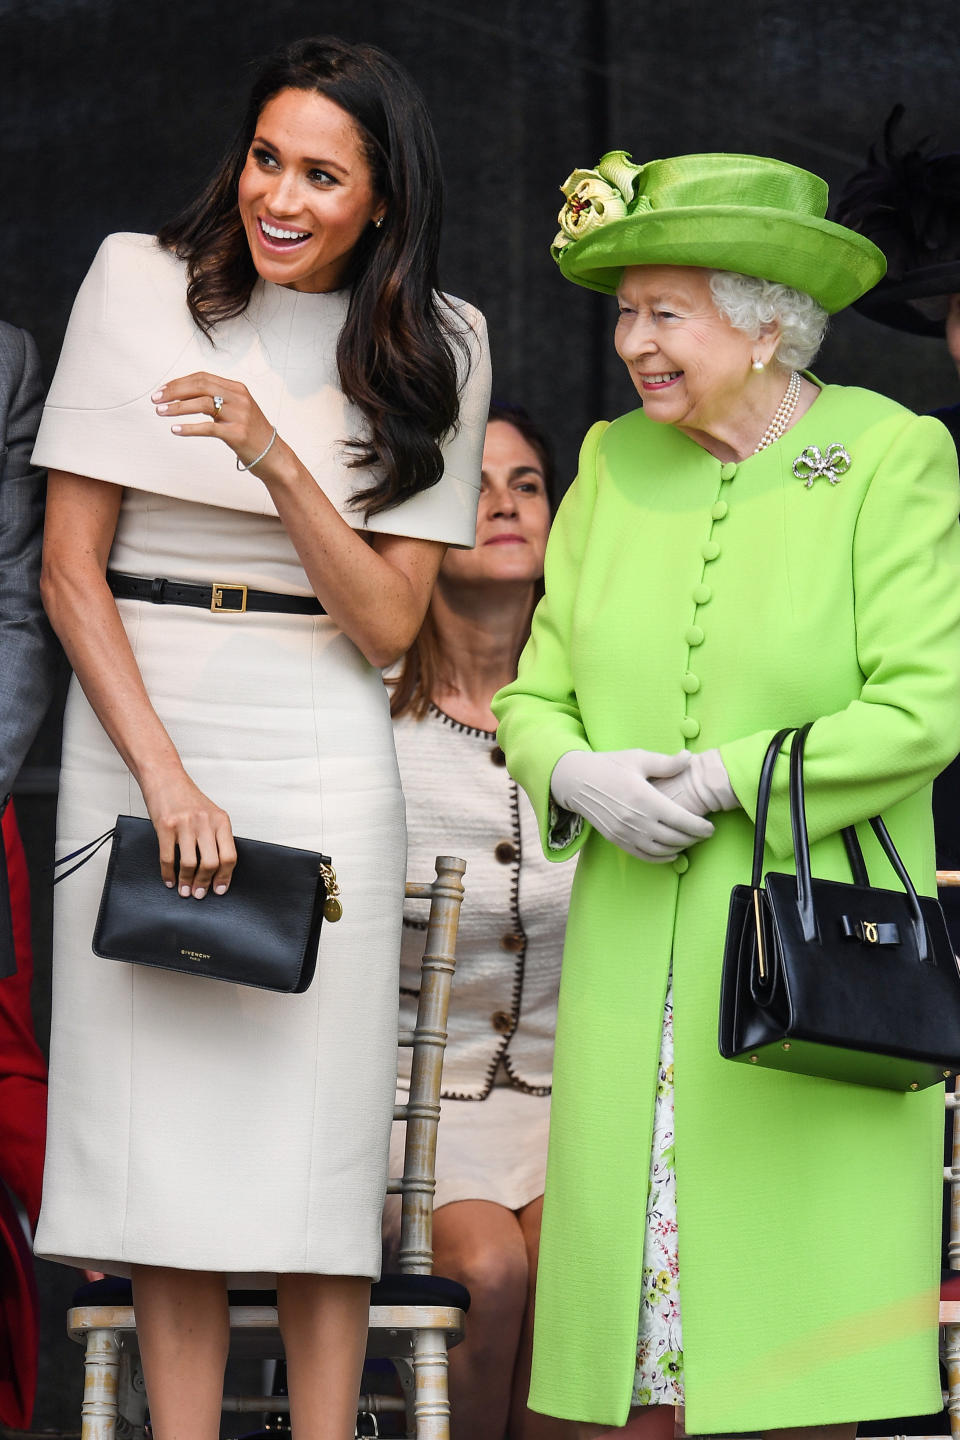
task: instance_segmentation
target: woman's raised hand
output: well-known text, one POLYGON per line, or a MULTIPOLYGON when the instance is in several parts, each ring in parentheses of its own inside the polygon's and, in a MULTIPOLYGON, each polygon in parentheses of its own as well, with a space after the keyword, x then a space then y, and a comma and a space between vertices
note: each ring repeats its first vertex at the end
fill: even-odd
POLYGON ((226 379, 207 372, 198 372, 168 382, 151 396, 156 405, 157 414, 164 417, 194 417, 190 423, 175 422, 171 427, 174 433, 183 437, 213 437, 221 440, 233 450, 240 465, 247 470, 265 457, 275 438, 275 431, 242 382, 226 379))
POLYGON ((686 847, 713 834, 714 826, 703 817, 694 814, 664 794, 651 781, 679 774, 689 763, 690 755, 686 750, 673 755, 634 749, 614 752, 568 751, 555 765, 551 779, 551 791, 558 805, 582 815, 607 839, 626 852, 652 863, 664 863, 673 859, 686 847))
POLYGON ((228 889, 237 857, 229 815, 209 799, 182 769, 177 773, 150 781, 141 781, 144 798, 158 837, 161 877, 168 887, 176 885, 181 896, 202 899, 211 886, 216 894, 223 894, 228 889), (179 870, 175 865, 175 853, 179 849, 179 870))

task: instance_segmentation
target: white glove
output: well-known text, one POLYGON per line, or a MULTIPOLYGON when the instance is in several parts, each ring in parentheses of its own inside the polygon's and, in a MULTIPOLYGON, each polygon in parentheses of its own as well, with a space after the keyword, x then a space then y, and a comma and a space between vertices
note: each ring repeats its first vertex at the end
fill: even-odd
POLYGON ((696 815, 705 816, 713 812, 733 810, 741 806, 732 788, 718 748, 691 754, 685 767, 669 777, 654 782, 659 792, 696 815))
POLYGON ((607 839, 626 852, 653 863, 668 862, 689 845, 713 834, 713 825, 660 792, 649 777, 668 778, 687 768, 690 757, 686 750, 674 755, 632 749, 614 752, 568 751, 556 763, 551 778, 551 793, 559 806, 582 815, 607 839))

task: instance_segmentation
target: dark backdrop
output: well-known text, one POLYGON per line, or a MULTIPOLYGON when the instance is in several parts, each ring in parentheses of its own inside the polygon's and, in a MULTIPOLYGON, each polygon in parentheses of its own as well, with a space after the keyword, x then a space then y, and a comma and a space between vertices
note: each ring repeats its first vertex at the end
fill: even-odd
MULTIPOLYGON (((591 421, 631 406, 634 396, 612 353, 612 302, 564 283, 547 255, 561 198, 557 188, 574 166, 591 165, 606 148, 627 148, 637 161, 695 150, 766 152, 819 172, 835 187, 860 163, 894 101, 904 101, 911 130, 937 132, 946 148, 960 147, 955 0, 903 5, 903 0, 773 0, 653 4, 646 0, 390 0, 275 0, 257 5, 175 0, 0 0, 0 273, 3 289, 0 313, 34 332, 52 372, 74 292, 101 238, 111 230, 152 230, 200 186, 239 120, 251 61, 284 40, 325 31, 376 42, 403 60, 423 87, 437 125, 448 186, 442 274, 446 288, 479 304, 490 321, 496 394, 525 404, 555 435, 564 481, 573 473, 578 440, 591 421)), ((816 370, 824 379, 871 385, 920 410, 956 399, 958 382, 942 345, 885 330, 852 313, 837 318, 816 370)), ((38 867, 49 857, 59 726, 50 718, 18 790, 18 806, 36 873, 37 1021, 45 1041, 49 1007, 49 891, 38 867)), ((59 1267, 43 1265, 44 1351, 36 1425, 75 1428, 80 1396, 80 1360, 60 1336, 72 1277, 59 1267)))

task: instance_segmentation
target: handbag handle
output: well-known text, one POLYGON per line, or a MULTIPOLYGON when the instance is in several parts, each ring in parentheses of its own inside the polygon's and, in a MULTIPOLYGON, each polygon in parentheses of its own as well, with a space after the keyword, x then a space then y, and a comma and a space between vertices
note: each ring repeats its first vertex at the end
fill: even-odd
POLYGON ((869 879, 864 858, 855 826, 844 827, 840 833, 844 844, 854 883, 866 889, 869 885, 869 879))
POLYGON ((87 863, 97 852, 115 833, 116 825, 99 837, 84 844, 74 851, 54 861, 48 869, 54 871, 73 860, 78 861, 71 868, 58 875, 53 880, 54 886, 67 878, 87 863), (84 856, 78 860, 77 856, 84 856))
POLYGON ((775 764, 786 739, 795 732, 795 727, 784 727, 775 734, 769 744, 763 760, 758 787, 751 886, 754 891, 758 890, 762 883, 763 857, 768 812, 775 764))
MULTIPOLYGON (((767 818, 775 762, 786 739, 796 727, 786 727, 776 733, 770 743, 761 768, 756 811, 756 821, 751 888, 758 889, 762 882, 762 868, 767 818)), ((870 884, 860 843, 854 826, 849 826, 840 831, 855 884, 865 887, 870 884)))
POLYGON ((791 746, 790 757, 789 792, 791 826, 797 882, 797 903, 801 921, 803 937, 808 942, 818 939, 818 934, 812 892, 812 882, 802 769, 805 742, 812 724, 808 722, 795 733, 791 746))
MULTIPOLYGON (((797 903, 805 942, 811 942, 819 939, 813 902, 809 842, 805 812, 803 774, 803 756, 806 739, 812 725, 810 721, 795 733, 790 752, 790 800, 791 822, 797 878, 797 903)), ((915 935, 919 960, 928 960, 928 946, 926 930, 917 893, 904 864, 881 817, 871 817, 869 822, 880 844, 905 890, 915 935)), ((851 856, 856 884, 860 883, 857 874, 857 866, 851 856)), ((859 864, 863 867, 863 857, 858 843, 859 864)), ((845 833, 844 838, 850 856, 850 847, 845 833)))

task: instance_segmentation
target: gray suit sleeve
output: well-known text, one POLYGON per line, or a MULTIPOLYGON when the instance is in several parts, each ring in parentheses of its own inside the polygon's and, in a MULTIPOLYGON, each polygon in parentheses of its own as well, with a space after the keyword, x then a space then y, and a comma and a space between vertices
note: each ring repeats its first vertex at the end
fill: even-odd
POLYGON ((33 339, 24 331, 0 322, 0 799, 9 792, 50 701, 58 649, 40 603, 39 585, 46 473, 31 466, 31 455, 42 408, 43 392, 39 357, 33 339))

